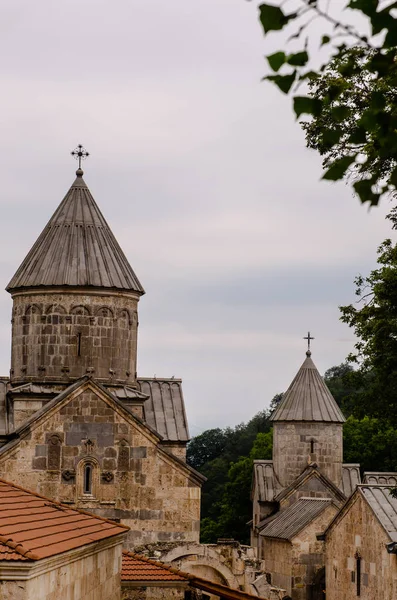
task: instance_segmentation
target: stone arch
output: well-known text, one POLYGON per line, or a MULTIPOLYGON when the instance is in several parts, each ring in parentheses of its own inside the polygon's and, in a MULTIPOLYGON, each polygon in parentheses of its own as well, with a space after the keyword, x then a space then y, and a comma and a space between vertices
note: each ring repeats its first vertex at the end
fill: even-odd
POLYGON ((110 307, 106 306, 101 306, 96 310, 95 315, 101 317, 114 318, 114 314, 112 309, 110 307))
POLYGON ((36 315, 41 315, 42 313, 42 311, 39 305, 34 303, 28 305, 25 310, 25 316, 36 315))
POLYGON ((59 304, 52 304, 48 306, 45 311, 46 315, 55 314, 66 314, 67 311, 66 311, 65 307, 59 304))
POLYGON ((195 543, 177 546, 161 557, 162 561, 177 568, 211 580, 235 589, 239 589, 239 583, 232 571, 221 559, 220 555, 211 546, 203 544, 193 544, 195 543), (195 556, 195 560, 191 559, 195 556))
POLYGON ((76 486, 77 498, 81 500, 89 500, 98 498, 100 479, 100 466, 96 458, 91 455, 86 455, 78 462, 76 470, 76 486), (86 467, 91 469, 91 483, 90 492, 87 492, 85 488, 86 467))
POLYGON ((91 314, 89 309, 87 306, 81 305, 76 305, 72 307, 69 314, 83 316, 88 316, 91 314))
POLYGON ((128 326, 132 324, 132 321, 130 313, 128 309, 122 309, 118 311, 117 316, 117 320, 121 322, 124 326, 128 326))

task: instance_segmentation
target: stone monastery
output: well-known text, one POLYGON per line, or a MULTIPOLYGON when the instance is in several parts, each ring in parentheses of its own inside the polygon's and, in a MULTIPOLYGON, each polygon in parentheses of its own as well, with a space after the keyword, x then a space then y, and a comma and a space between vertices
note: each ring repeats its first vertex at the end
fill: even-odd
POLYGON ((348 600, 360 596, 366 600, 397 600, 397 500, 390 495, 390 487, 397 484, 397 473, 364 473, 362 484, 359 464, 343 464, 343 424, 345 419, 312 361, 310 347, 304 362, 273 415, 273 460, 255 460, 252 490, 251 548, 230 540, 211 545, 199 544, 201 487, 206 479, 186 463, 186 446, 189 434, 180 379, 139 378, 136 371, 137 357, 138 301, 145 292, 89 191, 79 165, 74 182, 6 288, 12 297, 12 343, 10 376, 0 378, 0 598, 20 600, 112 600, 120 597, 120 580, 123 600, 192 599, 192 587, 207 591, 207 599, 248 600, 255 595, 267 600, 348 600), (38 576, 47 592, 37 595, 38 576), (151 559, 162 559, 166 565, 160 566, 151 559))
POLYGON ((75 508, 80 508, 130 526, 126 548, 151 542, 172 541, 199 542, 200 488, 205 479, 185 463, 185 453, 189 436, 180 379, 141 379, 136 374, 137 354, 138 302, 144 291, 92 196, 79 169, 73 184, 6 288, 13 298, 12 321, 12 351, 10 377, 1 379, 0 412, 1 425, 0 477, 75 508))

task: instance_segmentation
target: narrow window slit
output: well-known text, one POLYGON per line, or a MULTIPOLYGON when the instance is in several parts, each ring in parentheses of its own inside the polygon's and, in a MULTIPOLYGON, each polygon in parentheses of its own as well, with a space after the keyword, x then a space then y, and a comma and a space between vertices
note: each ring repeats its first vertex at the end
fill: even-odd
POLYGON ((84 494, 92 494, 92 466, 88 464, 84 466, 84 494))
POLYGON ((313 454, 314 452, 314 440, 311 440, 310 443, 310 453, 313 454))
POLYGON ((77 355, 80 356, 81 356, 81 337, 82 335, 80 331, 77 335, 77 355))

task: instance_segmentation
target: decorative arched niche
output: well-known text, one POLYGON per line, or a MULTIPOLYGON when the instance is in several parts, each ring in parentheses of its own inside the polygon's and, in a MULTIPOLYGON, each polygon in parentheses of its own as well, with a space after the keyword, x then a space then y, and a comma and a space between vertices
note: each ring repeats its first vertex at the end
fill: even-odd
POLYGON ((78 464, 76 472, 76 486, 77 496, 79 500, 87 501, 91 501, 99 499, 98 497, 99 489, 99 480, 100 472, 99 465, 96 459, 90 456, 86 456, 78 464))

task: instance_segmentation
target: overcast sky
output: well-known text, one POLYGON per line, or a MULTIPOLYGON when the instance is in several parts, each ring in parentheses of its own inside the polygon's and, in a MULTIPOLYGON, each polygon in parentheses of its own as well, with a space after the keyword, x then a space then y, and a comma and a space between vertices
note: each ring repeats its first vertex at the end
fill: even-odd
MULTIPOLYGON (((267 69, 263 56, 273 48, 263 37, 254 4, 239 0, 50 0, 2 0, 0 10, 1 114, 2 233, 0 261, 0 280, 4 288, 73 181, 76 164, 68 153, 80 142, 92 153, 84 165, 86 181, 147 292, 140 302, 139 375, 182 377, 191 435, 210 427, 222 427, 249 420, 256 412, 268 406, 274 394, 286 389, 304 358, 307 329, 314 335, 313 358, 321 373, 344 360, 354 343, 352 332, 339 321, 338 305, 354 301, 354 276, 367 273, 375 264, 377 246, 391 231, 384 219, 388 204, 369 212, 357 202, 346 185, 321 182, 321 163, 316 153, 306 150, 303 133, 293 117, 290 101, 261 79, 267 69)), ((0 296, 0 367, 5 376, 9 370, 11 301, 5 290, 0 296)))

